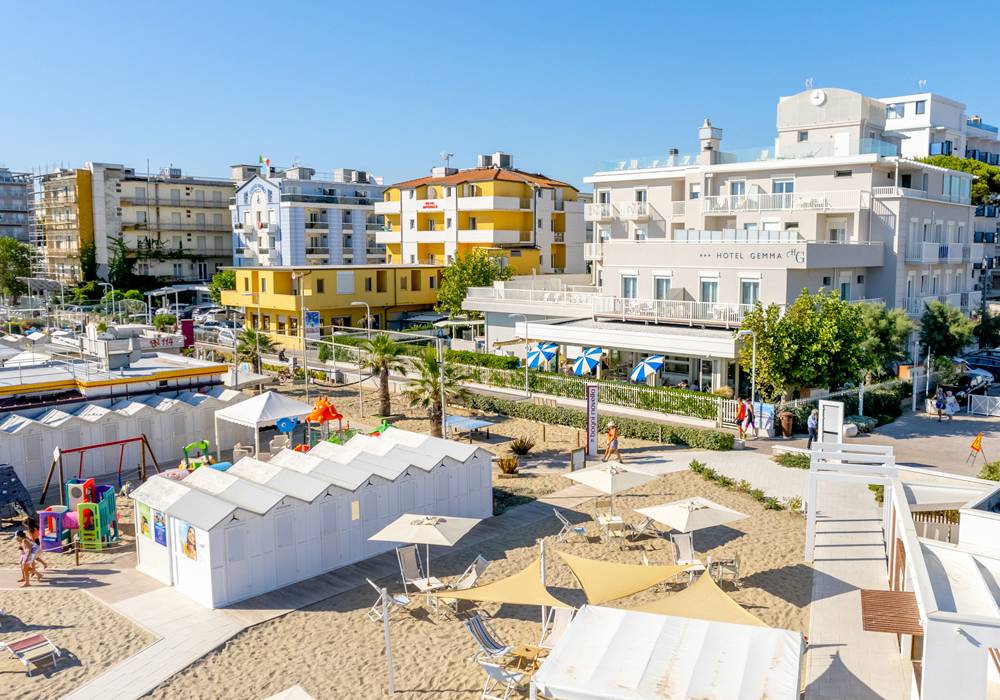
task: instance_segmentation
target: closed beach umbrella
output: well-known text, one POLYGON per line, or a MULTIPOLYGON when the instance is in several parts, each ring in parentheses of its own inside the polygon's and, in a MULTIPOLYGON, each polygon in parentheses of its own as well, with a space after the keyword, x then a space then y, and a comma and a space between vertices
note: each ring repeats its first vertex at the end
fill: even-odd
POLYGON ((599 364, 604 353, 604 349, 599 347, 585 348, 579 357, 575 361, 573 367, 574 374, 579 375, 590 374, 599 364))
POLYGON ((664 355, 652 355, 639 362, 633 369, 630 375, 630 380, 636 382, 645 382, 650 375, 654 375, 663 367, 665 360, 664 355))

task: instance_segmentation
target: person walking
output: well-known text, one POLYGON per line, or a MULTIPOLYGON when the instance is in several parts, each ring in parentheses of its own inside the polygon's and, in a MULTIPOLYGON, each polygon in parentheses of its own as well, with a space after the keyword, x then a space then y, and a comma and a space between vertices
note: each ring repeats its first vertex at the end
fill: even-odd
POLYGON ((934 404, 937 414, 938 422, 942 422, 942 417, 945 406, 946 399, 944 391, 940 385, 939 385, 935 391, 934 404))
POLYGON ((41 550, 40 539, 40 532, 37 519, 29 516, 25 522, 28 537, 38 548, 34 561, 41 565, 44 569, 48 569, 47 565, 42 559, 40 555, 41 550))
POLYGON ((808 439, 807 444, 807 449, 811 449, 812 443, 818 439, 818 410, 813 408, 807 420, 808 439))
POLYGON ((617 426, 614 420, 610 420, 607 426, 607 445, 605 454, 602 461, 607 462, 611 457, 613 453, 619 463, 623 461, 620 451, 619 442, 620 434, 617 426))
POLYGON ((755 422, 755 417, 752 404, 749 400, 744 399, 745 409, 744 419, 742 429, 744 436, 749 436, 750 430, 752 429, 755 439, 758 437, 758 431, 755 422))
POLYGON ((37 572, 34 562, 36 556, 39 548, 30 540, 28 536, 23 530, 19 530, 16 534, 16 538, 20 551, 20 564, 22 576, 18 581, 21 582, 21 587, 28 587, 30 584, 30 579, 32 575, 40 582, 43 578, 41 574, 37 572))
POLYGON ((948 420, 953 420, 954 415, 959 411, 959 405, 957 400, 951 391, 946 392, 945 405, 945 410, 948 420))
POLYGON ((738 403, 736 419, 738 430, 738 435, 740 439, 746 439, 746 434, 744 430, 744 423, 746 416, 746 408, 745 399, 741 398, 738 403))

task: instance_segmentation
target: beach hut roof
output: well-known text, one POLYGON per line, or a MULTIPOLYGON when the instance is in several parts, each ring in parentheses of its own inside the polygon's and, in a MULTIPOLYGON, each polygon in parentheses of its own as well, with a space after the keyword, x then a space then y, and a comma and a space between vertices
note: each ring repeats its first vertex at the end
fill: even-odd
POLYGON ((284 493, 209 467, 202 467, 191 473, 183 482, 188 485, 218 497, 250 512, 263 515, 268 512, 284 498, 284 493))
POLYGON ((480 447, 435 437, 429 435, 402 430, 391 426, 381 434, 378 439, 385 440, 423 451, 429 454, 451 457, 461 462, 465 462, 478 452, 488 455, 487 451, 480 447))
POLYGON ((302 473, 323 479, 340 488, 350 491, 355 491, 361 486, 366 483, 371 476, 371 472, 349 464, 342 464, 317 456, 301 453, 287 448, 272 457, 269 463, 274 464, 302 473))
POLYGON ((655 700, 666 697, 689 698, 732 698, 742 700, 765 698, 798 698, 801 649, 801 634, 791 631, 646 613, 588 605, 583 607, 569 624, 533 680, 536 688, 548 698, 563 699, 655 700))
POLYGON ((203 530, 209 530, 230 517, 237 509, 237 505, 206 492, 194 489, 184 481, 177 481, 161 476, 154 476, 130 493, 130 497, 134 500, 166 513, 171 516, 189 523, 203 530))
POLYGON ((243 457, 225 472, 227 473, 270 488, 306 502, 312 502, 327 491, 329 483, 313 476, 277 465, 268 463, 251 457, 243 457))

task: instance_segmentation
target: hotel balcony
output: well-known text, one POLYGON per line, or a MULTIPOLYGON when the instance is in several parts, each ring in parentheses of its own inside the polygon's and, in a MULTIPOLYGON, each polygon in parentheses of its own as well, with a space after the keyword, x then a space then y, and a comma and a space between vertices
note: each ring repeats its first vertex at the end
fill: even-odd
POLYGON ((584 261, 597 261, 602 259, 602 243, 586 243, 584 246, 584 261))
POLYGON ((981 294, 978 292, 966 292, 959 293, 933 295, 914 297, 908 297, 903 300, 903 305, 908 315, 916 317, 922 316, 928 304, 936 301, 944 303, 957 308, 963 308, 963 301, 968 304, 970 294, 981 294))
POLYGON ((398 199, 393 201, 376 201, 374 204, 374 214, 378 215, 393 214, 400 214, 402 202, 398 199))
POLYGON ((312 204, 323 204, 356 207, 363 207, 372 206, 377 203, 370 197, 366 196, 349 196, 317 194, 299 194, 287 193, 280 195, 280 202, 312 204))
POLYGON ((962 197, 955 195, 930 193, 922 189, 888 186, 883 187, 874 187, 871 191, 872 196, 876 198, 886 198, 909 197, 943 202, 956 204, 969 205, 970 203, 968 196, 962 197))
POLYGON ((905 255, 906 262, 927 264, 953 262, 960 262, 970 254, 970 246, 964 246, 959 243, 928 242, 912 241, 907 244, 905 255))
POLYGON ((553 242, 558 243, 565 243, 565 232, 553 232, 553 242))
MULTIPOLYGON (((467 196, 457 198, 457 210, 462 211, 508 211, 529 210, 533 207, 531 198, 506 197, 502 196, 467 196)), ((440 202, 444 200, 432 200, 440 202)))
POLYGON ((862 192, 858 190, 843 190, 841 191, 777 193, 767 194, 731 195, 708 196, 702 199, 702 211, 703 215, 730 214, 744 212, 785 211, 807 210, 812 211, 850 211, 862 209, 862 192))
POLYGON ((154 222, 134 222, 124 221, 122 224, 122 230, 126 231, 130 230, 143 231, 171 231, 228 233, 232 231, 232 224, 190 223, 154 222))
POLYGON ((620 210, 620 214, 622 219, 634 221, 649 221, 653 209, 648 202, 642 202, 636 201, 634 202, 629 202, 623 205, 620 210))
POLYGON ((120 200, 122 207, 147 207, 152 206, 190 208, 228 208, 229 204, 227 200, 212 200, 189 198, 140 197, 133 196, 123 193, 120 200))
POLYGON ((587 203, 584 209, 584 216, 586 221, 601 222, 613 221, 617 217, 617 211, 613 204, 607 203, 587 203))

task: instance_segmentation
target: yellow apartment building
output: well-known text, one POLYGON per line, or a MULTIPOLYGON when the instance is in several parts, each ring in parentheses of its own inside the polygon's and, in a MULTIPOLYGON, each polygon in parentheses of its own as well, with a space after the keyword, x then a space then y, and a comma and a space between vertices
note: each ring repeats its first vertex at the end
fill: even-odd
POLYGON ((479 156, 477 167, 468 169, 435 167, 430 176, 397 183, 386 188, 381 202, 375 203, 375 214, 384 216, 385 228, 376 234, 376 241, 386 245, 386 259, 389 264, 446 264, 474 249, 484 249, 518 274, 547 273, 579 273, 585 271, 583 252, 585 238, 584 205, 573 186, 540 174, 513 169, 511 155, 499 153, 479 156))
POLYGON ((222 305, 243 310, 248 326, 260 329, 285 348, 301 348, 303 305, 314 321, 306 324, 306 337, 317 338, 330 326, 365 327, 366 306, 351 302, 366 302, 371 311, 371 328, 388 329, 408 313, 429 310, 436 304, 443 267, 439 265, 351 265, 282 266, 235 267, 236 289, 222 292, 222 305))

